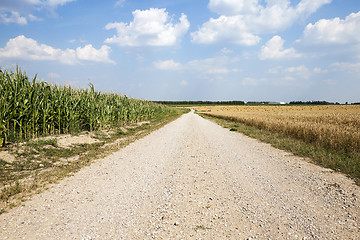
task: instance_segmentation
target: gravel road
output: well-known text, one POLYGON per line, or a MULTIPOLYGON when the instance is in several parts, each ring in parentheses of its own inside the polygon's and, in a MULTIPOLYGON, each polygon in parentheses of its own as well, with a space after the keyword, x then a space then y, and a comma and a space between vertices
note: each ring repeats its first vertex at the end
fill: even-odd
POLYGON ((0 215, 0 239, 360 239, 360 188, 344 176, 327 169, 312 164, 303 159, 265 144, 236 132, 232 132, 198 116, 192 112, 171 123, 104 159, 100 160, 42 193, 35 196, 23 206, 13 209, 8 213, 0 215))

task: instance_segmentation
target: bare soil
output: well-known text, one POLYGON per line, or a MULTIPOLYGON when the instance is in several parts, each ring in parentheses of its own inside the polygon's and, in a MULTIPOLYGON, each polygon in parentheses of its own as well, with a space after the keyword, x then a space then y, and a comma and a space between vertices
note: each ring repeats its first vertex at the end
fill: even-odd
POLYGON ((34 196, 32 200, 0 216, 0 239, 360 239, 360 188, 350 179, 339 173, 314 165, 303 159, 265 144, 236 132, 232 132, 198 116, 193 113, 189 113, 160 129, 82 170, 42 193, 34 196))
MULTIPOLYGON (((58 147, 63 148, 70 148, 77 145, 84 144, 90 144, 100 142, 98 139, 94 138, 94 136, 90 134, 82 134, 78 136, 73 136, 69 134, 63 134, 65 135, 55 136, 50 136, 36 139, 38 140, 55 139, 56 139, 58 147)), ((12 163, 17 160, 14 154, 8 151, 0 151, 0 159, 7 162, 12 163)), ((19 151, 22 151, 21 146, 22 145, 23 147, 24 143, 22 143, 21 142, 19 151)))

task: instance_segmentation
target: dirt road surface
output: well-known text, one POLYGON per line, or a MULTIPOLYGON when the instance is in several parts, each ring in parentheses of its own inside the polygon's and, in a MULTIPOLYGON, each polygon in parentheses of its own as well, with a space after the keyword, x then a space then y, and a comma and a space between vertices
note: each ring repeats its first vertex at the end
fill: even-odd
POLYGON ((192 113, 189 113, 160 129, 108 157, 97 162, 55 185, 44 193, 34 196, 32 200, 0 216, 0 239, 360 239, 360 190, 353 182, 342 175, 312 164, 300 158, 219 126, 192 113))

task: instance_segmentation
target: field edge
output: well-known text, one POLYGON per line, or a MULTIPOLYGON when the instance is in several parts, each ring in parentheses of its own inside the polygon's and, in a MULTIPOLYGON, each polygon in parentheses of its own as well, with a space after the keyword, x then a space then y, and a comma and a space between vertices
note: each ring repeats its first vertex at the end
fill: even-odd
POLYGON ((257 139, 263 142, 271 144, 273 147, 290 152, 298 156, 303 157, 305 161, 310 161, 310 162, 335 171, 340 172, 353 179, 356 185, 360 186, 360 155, 356 153, 348 153, 325 148, 315 144, 307 143, 301 140, 278 133, 262 129, 232 120, 224 119, 220 117, 211 116, 203 113, 197 113, 199 116, 212 121, 223 127, 227 128, 231 131, 237 131, 249 137, 257 139))

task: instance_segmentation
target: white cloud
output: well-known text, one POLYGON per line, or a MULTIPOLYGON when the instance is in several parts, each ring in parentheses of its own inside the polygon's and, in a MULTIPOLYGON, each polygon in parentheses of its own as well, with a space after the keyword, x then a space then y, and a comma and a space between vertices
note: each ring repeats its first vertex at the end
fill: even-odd
POLYGON ((209 9, 221 15, 216 19, 212 18, 208 21, 204 23, 198 31, 191 33, 192 41, 201 44, 210 44, 222 42, 226 42, 236 44, 249 46, 257 44, 260 40, 258 34, 271 33, 275 33, 281 30, 288 28, 298 20, 306 17, 317 11, 323 5, 331 2, 331 0, 301 0, 294 8, 291 4, 289 0, 269 0, 265 1, 266 5, 259 0, 210 0, 209 5, 209 9))
POLYGON ((150 8, 149 10, 136 10, 132 13, 134 18, 132 22, 128 23, 120 22, 109 23, 104 27, 108 30, 116 28, 117 34, 112 37, 105 40, 106 43, 115 43, 121 46, 171 46, 178 43, 183 35, 188 31, 190 24, 185 14, 182 14, 179 20, 180 22, 176 24, 174 22, 169 16, 165 9, 150 8))
POLYGON ((104 45, 98 50, 94 48, 89 44, 82 48, 78 47, 76 50, 72 49, 61 50, 44 44, 40 44, 35 40, 21 35, 17 37, 9 40, 4 48, 0 48, 0 59, 7 58, 12 58, 30 60, 43 60, 58 61, 64 64, 70 64, 70 65, 78 63, 82 60, 91 61, 102 62, 115 63, 109 59, 110 47, 104 45))
POLYGON ((260 37, 256 36, 248 31, 248 28, 245 22, 243 21, 242 16, 221 16, 216 19, 211 18, 208 22, 204 23, 202 27, 196 32, 191 33, 193 43, 194 42, 204 44, 210 44, 220 42, 227 42, 235 44, 250 46, 255 45, 260 41, 260 37))
POLYGON ((86 46, 82 48, 80 47, 76 48, 76 55, 78 59, 83 60, 100 62, 104 62, 115 63, 115 62, 109 59, 109 55, 111 51, 111 49, 109 46, 105 45, 104 45, 99 49, 98 50, 94 48, 91 44, 87 44, 86 46))
POLYGON ((360 72, 360 62, 356 63, 342 62, 338 62, 334 63, 330 66, 336 71, 341 71, 353 73, 353 72, 358 73, 360 72))
POLYGON ((308 24, 305 29, 303 39, 304 42, 310 44, 339 44, 360 43, 360 12, 356 13, 353 13, 346 17, 344 20, 339 18, 327 19, 322 19, 318 21, 314 24, 308 24))
POLYGON ((274 36, 261 48, 261 52, 259 56, 260 60, 271 59, 288 59, 302 57, 299 53, 298 54, 294 48, 283 49, 284 40, 279 36, 274 36))
POLYGON ((78 0, 9 0, 7 1, 0 1, 0 22, 7 24, 10 23, 15 23, 21 25, 26 25, 30 21, 37 21, 41 19, 31 13, 33 12, 38 12, 44 9, 54 14, 55 10, 58 6, 62 6, 70 2, 76 1, 78 0))
POLYGON ((25 36, 21 35, 17 37, 9 40, 4 48, 0 48, 0 58, 18 58, 34 60, 58 60, 63 63, 69 64, 73 64, 76 59, 76 55, 74 50, 70 49, 62 50, 53 48, 53 47, 44 44, 40 44, 36 41, 30 38, 26 38, 25 36))
POLYGON ((160 61, 154 62, 154 66, 159 69, 162 70, 178 70, 182 68, 182 64, 180 63, 174 62, 174 60, 167 60, 163 61, 160 61))
POLYGON ((0 12, 0 22, 8 24, 9 23, 16 23, 20 25, 26 25, 27 23, 27 19, 19 14, 19 13, 15 11, 12 11, 8 13, 4 12, 0 12))

